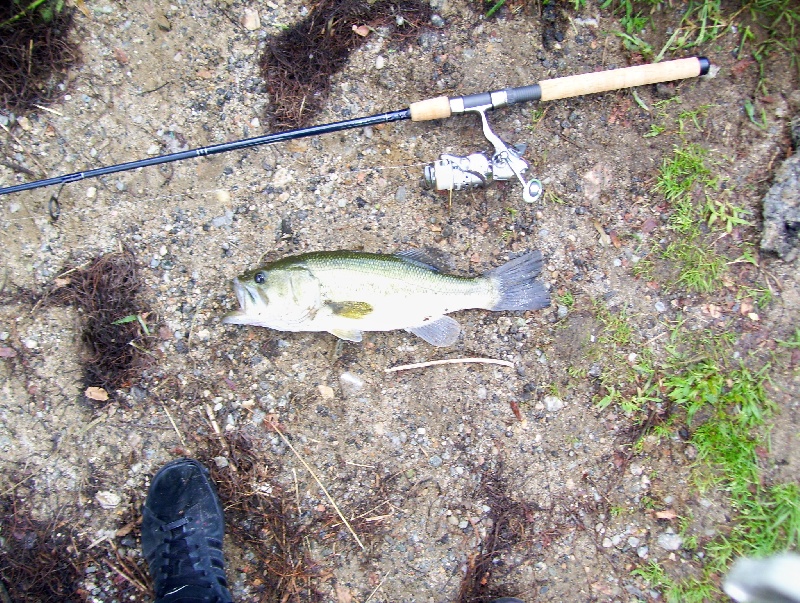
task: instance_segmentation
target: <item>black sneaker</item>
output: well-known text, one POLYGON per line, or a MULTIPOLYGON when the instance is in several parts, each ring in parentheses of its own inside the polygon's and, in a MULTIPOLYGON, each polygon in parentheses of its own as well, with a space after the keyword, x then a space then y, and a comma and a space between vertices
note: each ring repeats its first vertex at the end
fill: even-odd
POLYGON ((166 464, 153 478, 144 507, 141 532, 143 553, 148 563, 153 580, 157 603, 231 603, 232 599, 227 587, 222 550, 224 528, 222 508, 213 485, 208 478, 208 470, 193 459, 179 459, 166 464))

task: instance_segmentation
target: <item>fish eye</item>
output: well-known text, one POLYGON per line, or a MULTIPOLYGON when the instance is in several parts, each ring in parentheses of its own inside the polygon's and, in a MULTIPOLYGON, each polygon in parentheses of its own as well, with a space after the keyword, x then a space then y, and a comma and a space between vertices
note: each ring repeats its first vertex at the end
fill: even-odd
POLYGON ((258 271, 254 276, 254 280, 256 284, 262 284, 264 283, 266 279, 265 274, 263 271, 258 271))

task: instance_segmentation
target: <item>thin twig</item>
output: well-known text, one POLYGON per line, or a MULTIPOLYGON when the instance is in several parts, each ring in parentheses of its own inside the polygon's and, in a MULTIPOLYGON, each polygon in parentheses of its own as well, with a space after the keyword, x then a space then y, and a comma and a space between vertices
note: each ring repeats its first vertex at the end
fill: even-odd
POLYGON ((353 536, 359 546, 364 551, 365 547, 341 511, 336 503, 311 467, 297 451, 276 424, 270 421, 266 421, 268 425, 274 429, 279 435, 287 446, 304 466, 317 483, 341 519, 353 536))
POLYGON ((33 106, 36 107, 41 110, 54 114, 58 116, 63 117, 63 113, 60 113, 60 112, 42 105, 36 104, 34 102, 33 106))
POLYGON ((106 559, 102 560, 113 570, 118 573, 121 577, 125 579, 142 592, 147 594, 148 590, 142 583, 128 575, 120 569, 106 559))
POLYGON ((183 449, 187 450, 187 446, 183 437, 171 415, 168 410, 165 404, 162 402, 163 409, 180 440, 183 449))
POLYGON ((495 364, 513 368, 514 364, 509 361, 487 358, 455 358, 449 359, 436 360, 393 367, 384 370, 388 373, 419 368, 423 368, 431 366, 447 364, 470 363, 476 363, 495 364))
POLYGON ((377 585, 364 602, 365 603, 369 603, 369 602, 375 594, 381 587, 383 585, 389 574, 388 571, 381 580, 379 584, 377 585))

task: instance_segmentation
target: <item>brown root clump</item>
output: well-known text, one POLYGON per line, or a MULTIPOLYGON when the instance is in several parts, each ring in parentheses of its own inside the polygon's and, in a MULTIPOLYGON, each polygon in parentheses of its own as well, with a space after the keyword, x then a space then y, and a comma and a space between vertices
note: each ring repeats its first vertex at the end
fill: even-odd
POLYGON ((534 509, 530 504, 513 500, 508 492, 508 486, 502 474, 502 465, 492 469, 487 469, 478 488, 478 497, 483 498, 490 507, 491 528, 477 550, 469 555, 467 571, 462 580, 457 603, 486 603, 498 597, 511 596, 517 593, 509 593, 502 585, 498 585, 497 573, 496 559, 509 552, 514 545, 530 537, 527 528, 530 524, 534 509))
POLYGON ((153 356, 147 350, 153 338, 147 325, 149 312, 137 302, 139 283, 133 252, 127 251, 102 255, 85 265, 66 270, 59 279, 58 288, 46 298, 45 303, 76 306, 82 314, 83 320, 82 338, 87 354, 84 360, 84 386, 102 388, 112 396, 115 389, 128 386, 150 363, 153 356))
POLYGON ((35 521, 19 509, 17 500, 7 497, 0 500, 0 532, 4 543, 0 552, 0 590, 4 586, 11 601, 18 603, 49 601, 67 601, 74 600, 75 591, 82 576, 82 571, 75 562, 75 557, 65 552, 74 544, 75 532, 62 523, 55 522, 49 523, 35 521))
POLYGON ((73 26, 75 9, 54 0, 48 0, 38 3, 15 0, 0 1, 0 105, 12 111, 23 112, 29 109, 35 104, 49 103, 55 99, 59 92, 58 86, 64 79, 67 69, 77 64, 80 58, 77 44, 70 41, 70 32, 73 26))
POLYGON ((302 127, 321 110, 329 90, 331 76, 343 68, 351 51, 365 43, 371 29, 389 27, 392 41, 402 43, 419 35, 423 25, 430 21, 431 11, 429 3, 416 0, 321 0, 303 21, 284 31, 271 41, 260 61, 261 69, 272 99, 272 111, 268 118, 271 126, 276 129, 302 127))
POLYGON ((317 588, 324 571, 312 558, 305 541, 312 517, 298 517, 296 503, 292 494, 281 487, 273 477, 277 471, 260 462, 251 442, 244 434, 226 435, 228 467, 220 469, 214 460, 214 448, 218 449, 218 439, 211 437, 207 443, 213 448, 199 455, 199 460, 209 468, 224 508, 226 531, 253 555, 248 580, 258 601, 311 602, 325 600, 317 588))

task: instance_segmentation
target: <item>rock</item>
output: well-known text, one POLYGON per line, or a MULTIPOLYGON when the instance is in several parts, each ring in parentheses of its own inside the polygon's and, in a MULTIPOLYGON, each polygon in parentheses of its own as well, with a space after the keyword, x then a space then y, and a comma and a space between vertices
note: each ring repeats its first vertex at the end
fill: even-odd
POLYGON ((430 458, 428 462, 433 467, 439 467, 441 466, 443 461, 442 461, 441 457, 435 455, 431 457, 430 458))
POLYGON ((327 385, 319 384, 317 388, 323 400, 330 400, 334 398, 334 389, 327 385))
POLYGON ((217 467, 221 469, 228 467, 229 463, 228 459, 226 457, 222 456, 218 456, 213 459, 217 467))
POLYGON ((244 10, 244 13, 241 18, 240 23, 243 27, 249 31, 253 31, 257 30, 261 28, 260 16, 257 10, 248 8, 244 10))
POLYGON ((660 534, 657 540, 657 545, 663 549, 669 551, 675 551, 681 548, 683 539, 680 535, 668 532, 660 534))
POLYGON ((281 187, 293 181, 293 177, 287 168, 282 167, 276 170, 272 180, 272 184, 276 187, 281 187))
POLYGON ((762 201, 764 222, 763 232, 760 246, 762 250, 775 253, 787 262, 793 261, 797 257, 800 244, 800 153, 797 153, 784 162, 776 172, 773 184, 762 201))
POLYGON ((556 412, 562 409, 565 405, 564 401, 560 397, 550 395, 545 397, 543 401, 547 411, 552 412, 556 412))
POLYGON ((171 30, 171 23, 165 14, 160 11, 156 12, 155 20, 158 28, 163 31, 167 32, 171 30))
POLYGON ((121 496, 115 492, 107 491, 100 491, 94 496, 103 509, 112 509, 117 507, 121 502, 121 496))

